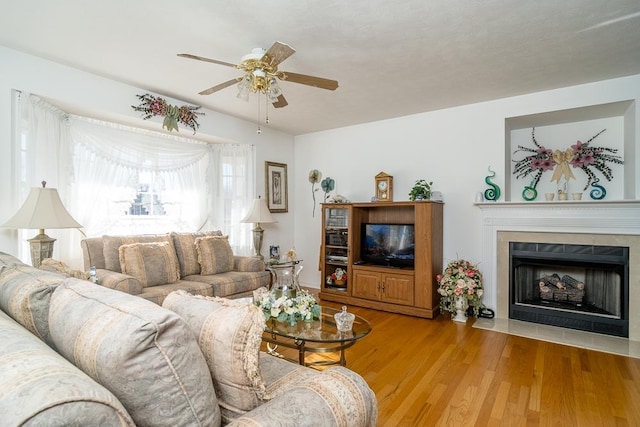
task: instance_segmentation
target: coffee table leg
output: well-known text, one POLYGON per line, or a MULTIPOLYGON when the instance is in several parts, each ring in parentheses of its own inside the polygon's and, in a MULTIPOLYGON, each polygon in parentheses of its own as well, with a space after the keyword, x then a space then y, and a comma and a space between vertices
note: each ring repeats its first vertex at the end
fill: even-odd
POLYGON ((298 348, 299 354, 299 363, 300 365, 305 366, 305 340, 295 339, 294 342, 298 348))

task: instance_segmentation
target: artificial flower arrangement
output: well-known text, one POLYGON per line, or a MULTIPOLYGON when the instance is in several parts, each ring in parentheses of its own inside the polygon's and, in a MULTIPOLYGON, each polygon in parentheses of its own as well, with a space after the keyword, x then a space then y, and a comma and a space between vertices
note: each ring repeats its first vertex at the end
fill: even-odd
POLYGON ((455 314, 457 310, 455 302, 458 297, 465 298, 467 307, 472 308, 474 318, 478 316, 484 306, 480 300, 483 294, 483 288, 482 275, 477 266, 466 260, 461 259, 452 261, 446 267, 443 274, 437 276, 437 281, 439 285, 438 292, 441 296, 440 305, 441 312, 448 311, 455 314))
POLYGON ((178 126, 178 122, 193 129, 194 135, 199 125, 197 119, 197 115, 205 115, 201 112, 196 112, 201 108, 200 106, 184 105, 179 107, 174 105, 168 104, 165 99, 148 94, 136 95, 142 103, 138 106, 131 106, 136 111, 140 111, 144 113, 143 119, 146 120, 154 116, 164 116, 163 127, 170 131, 174 130, 179 131, 178 126))
POLYGON ((336 285, 340 285, 345 284, 347 280, 347 276, 346 271, 339 267, 331 274, 331 276, 332 282, 336 284, 336 285))
POLYGON ((585 142, 578 141, 565 151, 548 149, 537 142, 535 135, 535 128, 532 128, 532 140, 536 148, 520 146, 514 153, 521 152, 531 153, 524 158, 515 162, 513 173, 518 178, 523 178, 533 173, 533 180, 530 187, 535 189, 543 173, 549 170, 554 170, 551 181, 559 181, 563 176, 567 179, 575 179, 569 167, 578 168, 584 171, 588 179, 583 191, 587 189, 590 184, 599 182, 594 171, 599 171, 610 182, 613 177, 612 170, 607 163, 624 164, 622 159, 617 153, 617 149, 602 147, 591 147, 590 143, 607 129, 602 130, 585 142))
POLYGON ((276 298, 275 292, 270 291, 263 287, 254 292, 254 301, 255 305, 262 309, 266 319, 274 318, 278 321, 287 322, 293 326, 299 320, 310 322, 315 319, 319 319, 321 310, 313 295, 304 290, 297 291, 295 297, 289 297, 285 295, 276 298))

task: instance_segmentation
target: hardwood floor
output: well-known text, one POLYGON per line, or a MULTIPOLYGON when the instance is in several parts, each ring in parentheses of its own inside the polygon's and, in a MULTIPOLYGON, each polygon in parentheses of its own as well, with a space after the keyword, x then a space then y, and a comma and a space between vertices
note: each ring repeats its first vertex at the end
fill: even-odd
MULTIPOLYGON (((379 426, 640 426, 640 360, 514 336, 472 327, 473 319, 464 324, 452 322, 448 315, 429 320, 349 306, 351 311, 367 319, 373 326, 372 332, 347 350, 347 366, 363 376, 378 397, 379 426)), ((323 305, 339 307, 339 304, 321 301, 323 305)))

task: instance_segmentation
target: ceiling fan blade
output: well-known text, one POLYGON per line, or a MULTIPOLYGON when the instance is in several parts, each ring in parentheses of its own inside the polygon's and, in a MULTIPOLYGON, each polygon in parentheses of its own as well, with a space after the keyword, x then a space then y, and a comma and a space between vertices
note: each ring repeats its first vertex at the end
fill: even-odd
POLYGON ((222 61, 207 58, 194 55, 190 54, 177 54, 177 56, 181 57, 203 61, 217 64, 232 67, 237 68, 236 64, 234 64, 222 61))
POLYGON ((288 45, 277 41, 266 51, 261 60, 271 65, 272 66, 276 66, 289 57, 296 51, 288 45))
POLYGON ((235 84, 240 81, 243 77, 237 77, 233 79, 222 83, 207 89, 200 92, 198 93, 201 95, 209 95, 213 93, 235 84))
POLYGON ((288 105, 288 103, 282 94, 281 96, 278 96, 277 101, 272 104, 274 108, 280 108, 284 107, 288 105))
POLYGON ((283 72, 282 80, 288 81, 292 82, 316 87, 329 90, 335 90, 338 86, 338 82, 335 80, 333 80, 317 77, 302 74, 287 72, 283 72))

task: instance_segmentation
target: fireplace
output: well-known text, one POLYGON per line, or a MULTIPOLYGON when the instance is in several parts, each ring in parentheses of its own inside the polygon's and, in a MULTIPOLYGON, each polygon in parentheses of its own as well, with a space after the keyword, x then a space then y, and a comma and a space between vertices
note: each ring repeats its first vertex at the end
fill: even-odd
MULTIPOLYGON (((495 330, 508 331, 527 327, 527 331, 554 331, 549 333, 562 342, 573 340, 575 336, 587 334, 595 340, 602 338, 609 343, 613 340, 624 340, 640 358, 640 201, 636 200, 625 201, 533 202, 481 203, 476 205, 482 210, 483 247, 481 264, 485 287, 483 302, 495 311, 495 330), (510 243, 525 243, 620 247, 628 248, 628 284, 625 289, 627 302, 619 317, 626 318, 628 325, 628 338, 580 331, 569 327, 556 327, 533 322, 510 319, 510 243)), ((558 271, 540 271, 538 279, 547 274, 577 276, 569 267, 558 271)))
POLYGON ((590 245, 563 243, 533 242, 509 242, 509 318, 519 320, 624 337, 629 336, 629 248, 624 246, 590 245))

